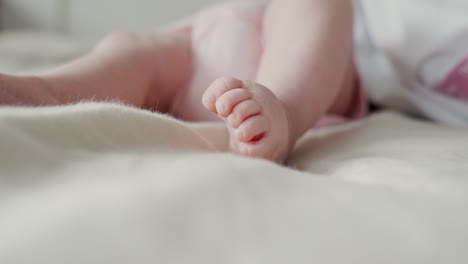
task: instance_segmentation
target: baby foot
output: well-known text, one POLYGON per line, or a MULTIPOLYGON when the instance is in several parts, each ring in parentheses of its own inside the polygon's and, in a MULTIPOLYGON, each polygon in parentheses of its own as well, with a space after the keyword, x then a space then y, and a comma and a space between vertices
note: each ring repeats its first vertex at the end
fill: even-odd
POLYGON ((206 109, 215 113, 224 120, 229 131, 230 135, 230 147, 233 152, 238 153, 242 155, 267 159, 280 162, 285 160, 291 147, 289 123, 287 112, 283 105, 269 89, 259 84, 252 82, 245 82, 231 78, 220 78, 208 87, 203 96, 202 102, 206 109))

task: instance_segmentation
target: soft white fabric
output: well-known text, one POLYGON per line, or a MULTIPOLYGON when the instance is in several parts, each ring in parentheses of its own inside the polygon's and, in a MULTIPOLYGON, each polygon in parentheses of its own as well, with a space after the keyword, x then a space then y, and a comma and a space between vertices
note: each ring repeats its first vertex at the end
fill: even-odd
POLYGON ((467 263, 468 223, 468 135, 465 130, 446 128, 414 121, 395 114, 385 113, 357 123, 314 131, 304 138, 291 158, 289 169, 272 163, 215 152, 225 149, 228 134, 221 125, 183 123, 164 116, 121 106, 100 104, 84 104, 75 106, 32 109, 0 108, 0 263, 13 264, 114 263, 399 263, 467 263))
POLYGON ((379 1, 369 0, 356 1, 359 23, 357 27, 357 47, 356 57, 365 87, 368 91, 370 98, 381 105, 421 115, 446 124, 461 126, 468 126, 468 104, 435 92, 433 86, 445 78, 445 74, 468 54, 468 21, 465 14, 468 9, 468 2, 463 0, 449 0, 445 1, 433 0, 383 0, 379 1))

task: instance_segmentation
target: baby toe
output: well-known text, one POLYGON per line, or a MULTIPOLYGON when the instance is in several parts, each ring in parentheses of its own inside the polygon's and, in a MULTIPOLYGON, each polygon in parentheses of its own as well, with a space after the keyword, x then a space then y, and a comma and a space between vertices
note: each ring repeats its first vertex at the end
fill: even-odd
POLYGON ((266 150, 266 146, 262 146, 264 145, 262 143, 256 144, 247 144, 243 143, 245 144, 241 144, 238 146, 238 150, 240 154, 245 156, 257 158, 266 158, 266 157, 268 154, 266 150))
POLYGON ((261 112, 261 107, 256 101, 252 100, 245 100, 237 105, 232 111, 232 113, 228 116, 227 121, 228 125, 234 128, 238 128, 242 123, 248 120, 248 119, 260 114, 261 112))
POLYGON ((243 82, 237 79, 228 77, 222 77, 224 78, 219 78, 214 81, 207 89, 204 94, 202 98, 202 102, 205 108, 211 111, 216 113, 216 103, 219 97, 225 93, 229 91, 234 89, 243 87, 243 82))
POLYGON ((216 102, 216 108, 217 114, 221 116, 222 117, 226 117, 231 114, 231 113, 236 106, 241 103, 252 98, 252 95, 250 91, 246 89, 241 88, 237 88, 229 91, 220 96, 216 102))
POLYGON ((256 142, 260 140, 265 136, 269 129, 270 123, 266 117, 262 115, 257 115, 250 118, 245 121, 235 130, 234 134, 237 140, 241 142, 246 143, 252 142, 252 143, 256 142))

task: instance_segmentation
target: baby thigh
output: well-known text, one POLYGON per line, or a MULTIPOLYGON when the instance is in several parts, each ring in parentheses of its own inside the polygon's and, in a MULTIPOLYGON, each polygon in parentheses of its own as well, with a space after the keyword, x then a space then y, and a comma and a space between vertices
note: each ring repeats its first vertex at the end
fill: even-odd
POLYGON ((245 80, 255 80, 263 49, 262 40, 262 20, 265 6, 230 3, 220 5, 200 12, 195 18, 193 23, 192 38, 193 70, 192 79, 186 88, 178 95, 171 111, 177 116, 183 119, 192 121, 219 120, 217 116, 205 109, 201 103, 202 95, 210 84, 218 78, 227 76, 245 80))

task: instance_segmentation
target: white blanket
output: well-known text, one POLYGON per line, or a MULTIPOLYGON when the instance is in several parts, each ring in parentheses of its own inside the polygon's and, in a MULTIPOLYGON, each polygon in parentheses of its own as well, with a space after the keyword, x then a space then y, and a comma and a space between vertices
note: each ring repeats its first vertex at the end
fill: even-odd
POLYGON ((101 104, 83 104, 74 106, 36 109, 0 108, 0 264, 39 263, 205 263, 468 263, 468 257, 468 135, 465 130, 445 128, 410 120, 392 113, 380 114, 362 122, 310 132, 299 145, 289 162, 291 168, 279 166, 269 162, 239 157, 224 153, 214 153, 226 149, 227 132, 220 125, 183 123, 164 116, 121 106, 101 104))
POLYGON ((462 0, 382 0, 378 1, 370 0, 355 1, 357 5, 356 50, 356 59, 362 79, 370 98, 380 105, 419 115, 448 125, 468 127, 468 103, 435 91, 437 86, 446 78, 448 73, 468 55, 468 21, 465 16, 468 9, 468 1, 462 0))

